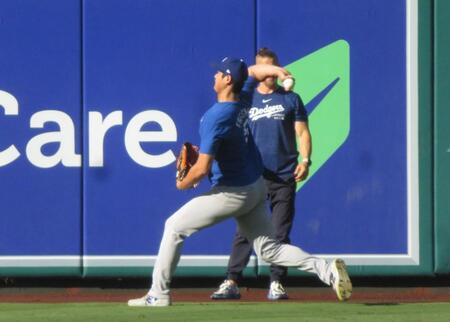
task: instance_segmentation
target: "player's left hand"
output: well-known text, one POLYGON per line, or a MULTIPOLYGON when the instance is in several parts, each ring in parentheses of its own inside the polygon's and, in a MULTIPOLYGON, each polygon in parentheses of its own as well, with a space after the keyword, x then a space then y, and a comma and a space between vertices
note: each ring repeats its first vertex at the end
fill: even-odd
POLYGON ((182 181, 176 180, 176 188, 179 190, 184 190, 187 189, 183 186, 182 181))
POLYGON ((176 188, 179 190, 186 190, 191 188, 195 188, 199 185, 198 181, 197 183, 190 184, 187 184, 185 180, 181 181, 176 180, 176 188))
POLYGON ((191 168, 194 166, 198 159, 199 155, 199 147, 191 144, 190 142, 186 142, 182 145, 176 164, 176 169, 177 189, 178 187, 178 182, 182 182, 187 175, 191 168))
POLYGON ((307 163, 303 162, 302 162, 298 164, 294 172, 295 181, 298 182, 305 180, 308 176, 309 171, 309 167, 307 163))

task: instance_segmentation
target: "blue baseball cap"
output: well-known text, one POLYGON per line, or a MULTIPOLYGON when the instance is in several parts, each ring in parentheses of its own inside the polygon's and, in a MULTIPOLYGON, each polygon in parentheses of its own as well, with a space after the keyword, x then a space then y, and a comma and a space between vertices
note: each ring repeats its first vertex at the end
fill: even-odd
POLYGON ((248 68, 245 62, 241 59, 235 58, 225 57, 220 63, 216 65, 218 71, 220 71, 226 75, 230 75, 234 83, 243 83, 247 80, 248 76, 248 68))

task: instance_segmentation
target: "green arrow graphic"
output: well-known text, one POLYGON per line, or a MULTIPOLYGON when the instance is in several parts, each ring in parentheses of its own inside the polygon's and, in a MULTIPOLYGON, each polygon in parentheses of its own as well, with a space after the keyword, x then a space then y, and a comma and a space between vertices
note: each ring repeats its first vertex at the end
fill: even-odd
POLYGON ((296 80, 295 91, 301 96, 304 103, 313 105, 317 104, 309 116, 309 126, 313 141, 313 163, 310 170, 308 179, 297 185, 297 191, 312 177, 339 148, 347 139, 350 129, 350 98, 349 75, 350 69, 349 56, 350 46, 345 40, 338 40, 286 66, 286 69, 290 71, 296 80))

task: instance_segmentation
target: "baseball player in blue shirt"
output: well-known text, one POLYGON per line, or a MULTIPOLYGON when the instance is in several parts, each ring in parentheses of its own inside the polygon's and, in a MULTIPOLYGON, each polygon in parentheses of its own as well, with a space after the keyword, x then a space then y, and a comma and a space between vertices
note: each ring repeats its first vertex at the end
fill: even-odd
MULTIPOLYGON (((258 84, 251 97, 252 103, 249 112, 249 124, 252 135, 262 158, 264 169, 263 175, 267 188, 275 233, 274 237, 281 243, 290 243, 289 235, 292 227, 295 210, 296 183, 307 178, 311 151, 311 137, 307 122, 308 117, 301 98, 294 92, 288 91, 277 85, 277 79, 273 77, 268 77, 258 84), (298 151, 296 141, 296 135, 299 140, 299 148, 302 158, 302 162, 298 162, 298 151)), ((237 232, 234 238, 232 250, 228 265, 227 278, 212 295, 211 299, 240 299, 240 294, 237 282, 242 276, 242 271, 248 263, 252 250, 252 246, 244 236, 237 232)), ((281 281, 287 276, 287 268, 271 264, 270 287, 267 297, 271 300, 287 299, 288 295, 281 281)), ((278 56, 268 48, 261 48, 256 55, 256 64, 278 65, 278 56)))
POLYGON ((252 66, 248 68, 242 60, 233 58, 225 58, 219 63, 215 77, 214 89, 217 94, 217 101, 203 116, 200 126, 200 152, 198 160, 182 181, 177 181, 177 188, 182 190, 190 188, 208 175, 212 185, 211 190, 191 200, 167 219, 158 254, 153 271, 152 285, 148 293, 141 298, 129 300, 127 305, 150 307, 170 305, 170 281, 179 261, 181 249, 186 238, 198 231, 232 217, 237 221, 239 232, 252 243, 257 255, 267 262, 284 266, 290 266, 314 273, 325 283, 332 286, 340 300, 346 300, 351 296, 352 287, 343 261, 339 259, 330 262, 315 257, 294 246, 280 243, 271 237, 273 233, 272 226, 266 210, 266 187, 262 178, 262 165, 258 151, 247 126, 247 109, 250 103, 244 97, 253 91, 242 90, 248 74, 260 81, 270 76, 282 79, 289 77, 287 72, 279 67, 267 65, 252 66))

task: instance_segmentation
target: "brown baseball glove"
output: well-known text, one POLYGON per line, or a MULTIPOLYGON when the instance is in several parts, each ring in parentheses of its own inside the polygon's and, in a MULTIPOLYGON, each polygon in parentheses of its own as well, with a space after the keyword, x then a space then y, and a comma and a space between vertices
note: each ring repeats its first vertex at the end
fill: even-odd
POLYGON ((185 178, 191 168, 197 161, 199 153, 199 147, 192 144, 188 142, 184 142, 182 146, 176 163, 177 172, 176 173, 176 180, 181 181, 185 178))

